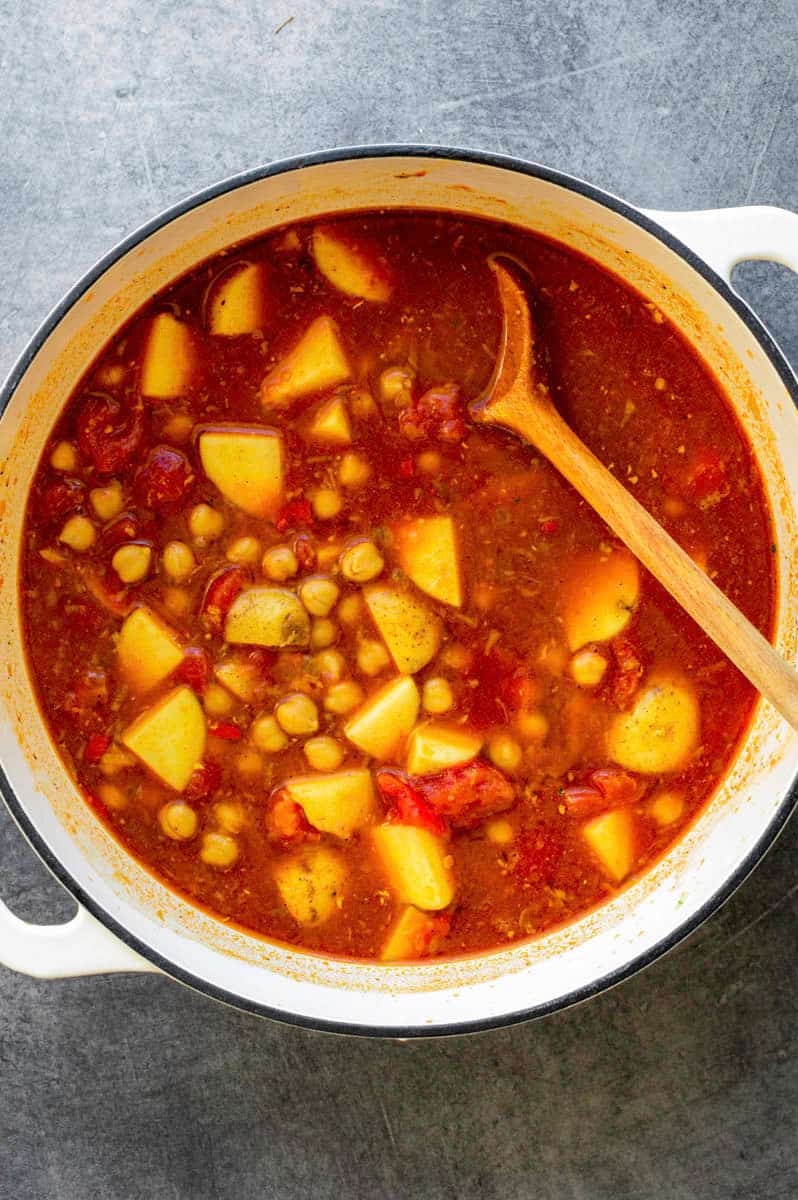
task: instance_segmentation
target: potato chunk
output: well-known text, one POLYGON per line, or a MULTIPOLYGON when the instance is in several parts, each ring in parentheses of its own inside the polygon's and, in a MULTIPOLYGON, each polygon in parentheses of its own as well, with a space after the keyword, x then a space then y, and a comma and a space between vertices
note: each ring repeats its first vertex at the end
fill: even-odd
POLYGON ((312 241, 312 253, 319 271, 339 290, 348 295, 375 302, 384 302, 389 299, 392 289, 389 273, 375 253, 370 253, 341 230, 331 226, 319 225, 314 229, 312 241))
POLYGON ((348 872, 345 862, 339 853, 325 846, 309 846, 274 868, 274 878, 283 902, 294 919, 300 924, 313 926, 327 921, 338 909, 342 901, 348 872))
POLYGON ((117 659, 120 671, 131 689, 142 694, 156 686, 175 670, 182 660, 183 650, 176 634, 162 619, 146 607, 136 607, 122 624, 117 643, 117 659))
POLYGON ((160 313, 152 321, 143 356, 140 386, 142 395, 161 399, 174 398, 184 395, 190 388, 196 369, 196 353, 189 327, 169 313, 160 313))
POLYGON ((458 548, 454 522, 450 516, 418 517, 392 526, 393 543, 398 561, 409 578, 423 591, 435 599, 455 607, 462 607, 463 597, 458 548))
POLYGON ((410 736, 407 749, 406 771, 413 776, 437 772, 469 761, 476 757, 482 746, 482 737, 467 729, 442 723, 428 722, 417 727, 410 736))
POLYGON ((700 708, 692 686, 683 676, 661 674, 651 678, 643 687, 631 711, 620 713, 614 720, 608 732, 607 745, 609 755, 616 762, 630 770, 645 774, 658 774, 676 771, 685 766, 700 742, 700 708))
POLYGON ((351 370, 340 340, 336 324, 329 316, 321 316, 312 322, 300 340, 266 376, 261 386, 261 400, 266 409, 282 409, 290 406, 295 399, 331 388, 349 379, 351 370))
POLYGON ((370 771, 363 768, 356 768, 323 775, 302 776, 287 780, 285 785, 291 798, 301 806, 309 823, 317 829, 343 839, 349 838, 353 832, 369 823, 374 810, 374 794, 370 771))
POLYGON ((390 759, 398 752, 405 738, 414 725, 419 711, 420 697, 415 681, 410 676, 401 676, 388 682, 369 698, 364 705, 357 710, 344 727, 344 734, 349 740, 366 754, 383 761, 390 759))
POLYGON ((439 925, 447 918, 432 917, 409 904, 400 914, 394 923, 380 954, 381 961, 398 961, 421 958, 429 952, 431 944, 439 935, 439 925))
POLYGON ((449 848, 445 839, 417 826, 398 824, 383 824, 373 830, 374 843, 392 887, 399 900, 424 910, 438 910, 448 906, 454 897, 454 881, 451 866, 447 863, 449 848))
POLYGON ((573 653, 588 643, 609 641, 625 628, 637 603, 639 594, 639 570, 637 561, 626 548, 617 548, 604 557, 594 553, 580 555, 571 566, 564 583, 565 597, 563 613, 569 650, 573 653))
POLYGON ((349 445, 352 440, 351 426, 346 406, 342 398, 335 395, 331 400, 324 403, 315 413, 308 429, 308 436, 315 440, 336 445, 349 445))
POLYGON ((603 869, 613 882, 619 883, 631 872, 635 859, 635 817, 628 809, 615 809, 592 819, 583 826, 582 833, 588 845, 598 859, 603 869))
POLYGON ((247 513, 259 517, 271 517, 282 502, 284 463, 283 444, 280 434, 275 430, 253 427, 220 426, 200 432, 199 440, 199 454, 204 471, 226 499, 247 513))
POLYGON ((405 674, 413 674, 425 666, 435 655, 440 645, 441 627, 438 617, 416 596, 406 589, 389 584, 374 584, 364 589, 364 595, 369 611, 383 638, 398 670, 405 674))
POLYGON ((203 711, 194 692, 188 686, 180 686, 169 693, 137 718, 122 734, 121 742, 164 782, 177 791, 182 791, 186 786, 192 773, 201 760, 205 749, 206 727, 203 711))
POLYGON ((226 268, 211 285, 206 304, 206 319, 210 333, 217 336, 237 336, 252 333, 262 328, 266 321, 268 312, 266 269, 263 263, 245 263, 233 264, 226 268))
POLYGON ((310 617, 296 595, 288 589, 266 586, 257 586, 245 590, 234 601, 227 614, 224 630, 225 640, 230 643, 259 645, 267 647, 308 646, 310 639, 310 617))

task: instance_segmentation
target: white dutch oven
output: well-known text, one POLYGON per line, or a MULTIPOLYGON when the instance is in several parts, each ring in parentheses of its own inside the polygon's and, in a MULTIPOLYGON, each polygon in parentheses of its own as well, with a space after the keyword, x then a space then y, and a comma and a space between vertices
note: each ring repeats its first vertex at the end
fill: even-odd
POLYGON ((118 846, 83 803, 48 740, 33 697, 21 643, 17 587, 18 555, 27 487, 56 416, 82 372, 121 323, 174 277, 233 243, 294 219, 354 209, 409 206, 498 218, 560 239, 620 275, 659 307, 681 329, 721 380, 748 431, 765 474, 773 509, 780 575, 777 643, 784 654, 795 660, 798 578, 792 566, 798 490, 798 384, 771 337, 728 285, 733 264, 747 258, 771 258, 798 269, 798 216, 773 208, 646 214, 573 178, 510 158, 424 147, 385 147, 341 151, 281 162, 229 180, 179 204, 128 238, 82 279, 39 329, 4 385, 0 441, 0 618, 3 666, 0 688, 0 751, 5 799, 21 828, 45 862, 79 902, 78 916, 64 926, 37 927, 18 921, 0 902, 0 962, 41 978, 115 971, 160 971, 243 1009, 326 1030, 389 1035, 430 1035, 488 1028, 565 1007, 617 982, 674 945, 728 897, 775 838, 790 812, 798 763, 798 738, 762 703, 736 764, 719 792, 677 847, 648 874, 584 920, 538 940, 470 959, 410 966, 352 963, 303 954, 247 936, 201 913, 154 880, 118 846))

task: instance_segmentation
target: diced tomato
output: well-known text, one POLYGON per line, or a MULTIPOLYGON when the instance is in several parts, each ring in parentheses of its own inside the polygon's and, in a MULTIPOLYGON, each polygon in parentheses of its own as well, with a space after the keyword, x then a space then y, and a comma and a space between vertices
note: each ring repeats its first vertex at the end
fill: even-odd
POLYGON ((569 815, 580 818, 585 818, 596 815, 604 811, 610 806, 606 797, 601 790, 588 784, 577 784, 568 786, 562 789, 561 798, 569 815))
POLYGON ((398 422, 401 433, 410 440, 430 439, 453 443, 462 441, 466 434, 465 409, 459 386, 455 383, 447 383, 430 389, 418 398, 399 411, 398 422))
POLYGON ((86 488, 81 480, 73 478, 64 478, 49 483, 39 494, 37 505, 39 513, 43 520, 50 521, 72 514, 83 508, 86 498, 86 488))
POLYGON ((194 647, 186 647, 183 659, 174 672, 174 680, 185 683, 201 696, 207 688, 210 672, 210 663, 208 655, 202 648, 194 647))
POLYGON ((301 806, 291 799, 285 789, 279 789, 275 794, 266 815, 267 831, 270 837, 277 840, 293 842, 318 837, 318 833, 308 822, 301 806))
POLYGON ((556 517, 547 517, 539 521, 539 528, 542 535, 551 536, 558 532, 560 527, 560 520, 556 517))
POLYGON ((183 793, 183 798, 190 802, 195 802, 206 798, 216 792, 222 783, 223 773, 221 766, 212 760, 205 760, 192 774, 183 793))
POLYGON ((530 881, 535 880, 550 884, 554 882, 564 855, 564 839, 552 826, 541 826, 537 829, 525 831, 520 836, 514 858, 514 869, 524 879, 530 881))
POLYGON ((103 546, 109 549, 115 548, 138 537, 140 532, 140 525, 137 515, 133 512, 128 511, 123 513, 103 528, 102 533, 103 546))
POLYGON ((448 818, 454 828, 473 828, 488 816, 507 810, 516 801, 516 793, 513 785, 499 770, 480 759, 472 762, 445 770, 418 780, 417 785, 426 802, 439 814, 448 818))
POLYGON ((289 528, 295 528, 300 525, 311 524, 313 517, 311 503, 307 498, 297 498, 284 504, 278 514, 275 522, 277 530, 282 532, 289 528))
POLYGON ((640 798, 645 788, 643 783, 628 772, 618 767, 607 767, 592 771, 590 778, 591 782, 605 797, 610 807, 614 807, 634 803, 640 798))
POLYGON ((142 407, 138 406, 124 413, 119 402, 106 396, 90 396, 84 403, 77 418, 78 443, 82 455, 93 463, 99 473, 112 473, 120 471, 131 463, 140 447, 144 436, 144 423, 142 407))
POLYGON ((683 475, 683 486, 689 497, 702 507, 710 507, 728 494, 729 488, 726 467, 716 450, 709 446, 701 446, 693 455, 683 475))
POLYGON ((231 722, 219 722, 208 725, 208 732, 214 736, 224 741, 236 742, 242 739, 243 735, 242 731, 240 727, 231 722))
POLYGON ((300 572, 305 573, 313 572, 317 565, 317 552, 312 538, 307 533, 300 533, 293 538, 292 548, 297 560, 300 572))
POLYGON ((609 696, 613 704, 620 708, 627 707, 637 690, 644 671, 644 666, 633 639, 622 633, 612 640, 611 644, 615 665, 609 681, 609 696))
POLYGON ((111 738, 105 734, 97 733, 89 737, 84 750, 84 760, 87 764, 96 765, 102 758, 106 751, 111 746, 111 738))
POLYGON ((427 803, 419 790, 397 771, 389 768, 378 771, 375 778, 377 786, 381 796, 388 806, 398 823, 417 826, 441 836, 446 834, 448 827, 446 821, 427 803))
POLYGON ((138 502, 145 507, 156 511, 167 510, 181 503, 189 493, 195 478, 193 469, 187 457, 182 451, 169 446, 159 445, 151 449, 143 465, 137 473, 135 480, 135 491, 138 502))
POLYGON ((233 566, 222 569, 209 579, 200 610, 200 615, 207 626, 215 632, 221 631, 227 613, 233 602, 243 589, 248 581, 248 576, 242 568, 233 566))

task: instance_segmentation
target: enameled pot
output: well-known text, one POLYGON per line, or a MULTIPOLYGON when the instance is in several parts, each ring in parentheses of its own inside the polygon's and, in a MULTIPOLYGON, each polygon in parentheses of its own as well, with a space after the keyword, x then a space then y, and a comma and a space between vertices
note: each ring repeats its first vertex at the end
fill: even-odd
POLYGON ((396 1036, 436 1035, 485 1029, 561 1009, 611 986, 672 947, 724 901, 771 844, 793 808, 798 738, 762 703, 736 762, 719 791, 678 845, 648 873, 582 921, 533 941, 471 958, 417 965, 342 962, 276 946, 230 928, 175 896, 125 853, 83 803, 50 743, 34 699, 21 642, 18 594, 19 546, 28 485, 58 412, 79 377, 118 326, 174 277, 227 246, 291 220, 356 209, 407 206, 501 219, 552 236, 622 276, 676 323, 721 381, 750 437, 764 473, 774 514, 779 571, 777 646, 791 661, 796 659, 798 443, 798 383, 772 338, 729 285, 730 270, 742 258, 770 258, 798 269, 798 215, 767 207, 693 213, 645 213, 572 177, 518 160, 467 151, 399 146, 337 151, 279 162, 227 180, 173 207, 122 242, 76 285, 35 334, 3 388, 0 427, 0 751, 2 791, 16 821, 47 865, 79 902, 78 915, 66 925, 37 927, 18 921, 0 901, 0 963, 43 978, 114 971, 161 971, 210 995, 255 1013, 331 1031, 396 1036))

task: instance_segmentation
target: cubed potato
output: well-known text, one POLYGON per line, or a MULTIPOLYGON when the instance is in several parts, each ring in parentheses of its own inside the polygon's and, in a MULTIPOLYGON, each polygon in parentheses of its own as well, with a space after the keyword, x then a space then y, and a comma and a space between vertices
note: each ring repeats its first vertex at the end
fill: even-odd
POLYGON ((339 290, 348 295, 375 302, 384 302, 389 299, 392 289, 390 274, 374 250, 368 249, 342 230, 330 225, 318 225, 314 230, 312 240, 312 253, 319 271, 339 290))
POLYGON ((582 554, 571 564, 563 584, 564 592, 563 612, 566 636, 569 648, 572 653, 588 643, 609 641, 625 628, 638 601, 640 580, 637 561, 627 549, 620 547, 603 556, 597 553, 582 554))
POLYGON ((398 900, 424 910, 437 910, 447 907, 454 897, 454 878, 449 860, 450 852, 447 840, 417 826, 387 823, 375 828, 372 833, 374 843, 391 885, 398 900))
POLYGON ((335 914, 342 904, 348 871, 345 861, 337 851, 324 846, 309 846, 275 867, 274 878, 282 900, 291 915, 299 924, 313 926, 323 923, 335 914))
POLYGON ((161 313, 154 318, 151 324, 145 347, 141 370, 140 389, 143 396, 164 399, 180 397, 188 391, 194 379, 197 365, 196 350, 190 328, 169 313, 161 313))
POLYGON ((408 590, 391 584, 376 583, 364 589, 364 595, 369 611, 383 638, 398 670, 405 674, 412 674, 424 667, 436 654, 440 644, 441 634, 441 625, 437 616, 423 601, 408 590))
POLYGON ((271 517, 281 504, 283 493, 284 467, 283 440, 277 431, 263 428, 240 426, 220 426, 200 432, 199 451, 201 463, 206 474, 227 500, 249 514, 263 518, 271 517))
POLYGON ((314 415, 308 428, 308 436, 315 440, 335 445, 349 445, 352 440, 351 426, 347 409, 343 400, 340 396, 335 396, 320 407, 314 415))
POLYGON ((374 794, 370 771, 363 768, 354 768, 323 775, 301 776, 287 780, 285 785, 291 798, 301 806, 309 823, 317 829, 343 839, 349 838, 353 832, 368 824, 372 818, 374 807, 374 794))
POLYGON ((182 791, 186 786, 192 773, 203 757, 206 739, 206 725, 202 709, 194 692, 188 686, 180 686, 169 693, 137 718, 122 734, 122 743, 158 777, 177 791, 182 791))
POLYGON ((259 645, 269 647, 308 646, 310 639, 310 617, 294 592, 284 588, 265 586, 257 586, 245 590, 234 601, 227 614, 224 630, 225 640, 230 643, 259 645))
POLYGON ((406 771, 412 775, 422 775, 439 771, 471 761, 480 752, 483 740, 481 736, 465 728, 438 722, 428 722, 415 728, 409 738, 407 748, 406 771))
POLYGON ((312 322, 300 340, 268 373, 261 386, 261 399, 264 407, 270 410, 288 408, 295 399, 331 388, 350 379, 351 371, 335 322, 329 316, 321 316, 312 322))
POLYGON ((245 658, 234 654, 215 665, 214 674, 216 678, 226 689, 243 702, 249 704, 256 702, 261 696, 264 690, 264 679, 256 664, 249 661, 245 658))
POLYGON ((419 711, 420 697, 415 681, 409 676, 401 676, 390 681, 373 694, 354 714, 344 726, 344 735, 355 745, 366 754, 383 761, 390 759, 398 753, 406 737, 415 723, 419 711))
POLYGON ((399 564, 415 585, 435 599, 458 608, 463 604, 463 596, 457 538, 453 520, 449 515, 416 518, 395 524, 392 528, 393 544, 399 564))
POLYGON ((130 688, 134 691, 143 693, 156 686, 169 676, 183 660, 183 650, 177 636, 170 626, 148 608, 136 607, 122 624, 117 643, 117 661, 121 673, 130 688))
POLYGON ((693 687, 687 679, 678 675, 660 674, 649 679, 640 692, 632 709, 615 717, 608 732, 607 747, 610 758, 630 770, 645 774, 659 774, 677 771, 685 766, 699 745, 700 737, 700 709, 693 687))
POLYGON ((230 265, 215 279, 208 291, 205 310, 207 323, 210 333, 217 336, 236 336, 249 334, 262 328, 266 322, 269 308, 266 266, 262 263, 243 263, 230 265))
POLYGON ((379 956, 382 961, 398 961, 422 958, 429 952, 431 944, 438 934, 441 918, 431 916, 408 904, 402 911, 394 923, 379 956))
POLYGON ((615 809, 592 819, 583 826, 582 833, 588 845, 598 859, 604 871, 613 882, 620 883, 633 868, 636 856, 635 845, 636 840, 635 817, 629 809, 615 809))

